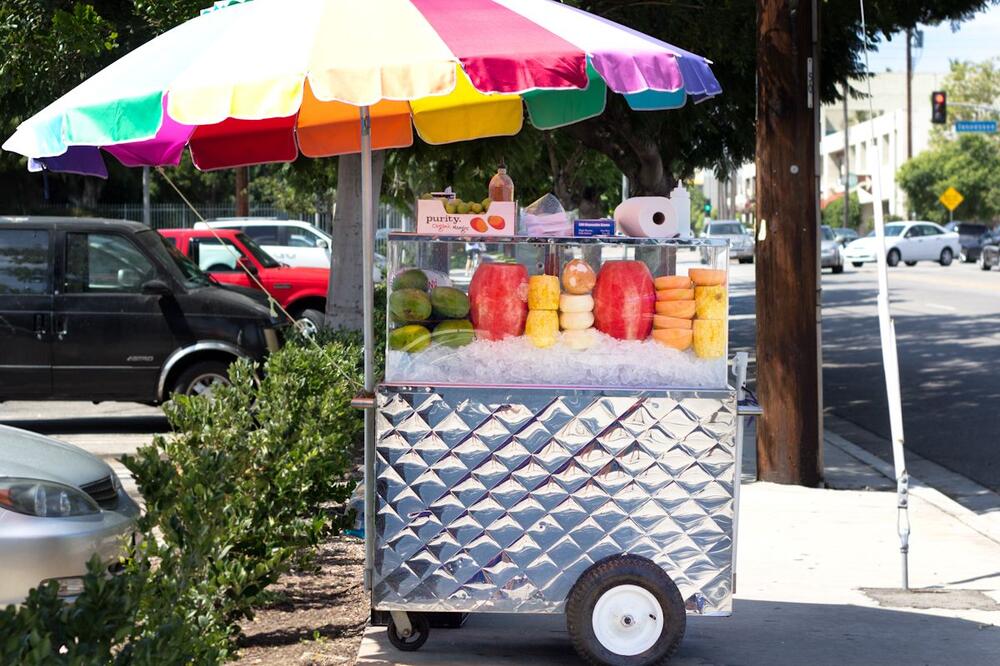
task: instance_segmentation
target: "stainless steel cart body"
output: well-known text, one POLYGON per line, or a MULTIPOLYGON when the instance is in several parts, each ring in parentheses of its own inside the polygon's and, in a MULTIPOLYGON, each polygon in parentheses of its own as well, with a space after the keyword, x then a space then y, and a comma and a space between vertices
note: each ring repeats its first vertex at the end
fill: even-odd
MULTIPOLYGON (((379 610, 562 613, 570 589, 581 574, 601 559, 623 554, 641 555, 661 566, 678 585, 690 614, 730 615, 732 608, 741 429, 738 390, 629 390, 404 386, 381 384, 376 393, 376 429, 373 603, 379 610)), ((746 361, 736 370, 741 387, 746 361)))

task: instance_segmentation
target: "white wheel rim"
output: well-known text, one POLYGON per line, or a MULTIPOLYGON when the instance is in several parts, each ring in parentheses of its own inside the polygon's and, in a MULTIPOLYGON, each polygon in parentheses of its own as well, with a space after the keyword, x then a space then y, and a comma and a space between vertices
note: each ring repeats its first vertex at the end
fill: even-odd
POLYGON ((610 589, 599 597, 592 614, 592 623, 595 636, 603 647, 612 653, 623 656, 632 656, 640 654, 653 647, 662 633, 664 624, 662 609, 656 598, 647 590, 635 585, 621 585, 610 589))
POLYGON ((314 337, 318 332, 318 328, 314 322, 306 318, 302 318, 296 321, 301 332, 305 337, 310 338, 314 337))
POLYGON ((228 384, 228 380, 220 375, 210 373, 198 376, 190 385, 188 394, 194 396, 201 396, 211 398, 215 387, 228 384))

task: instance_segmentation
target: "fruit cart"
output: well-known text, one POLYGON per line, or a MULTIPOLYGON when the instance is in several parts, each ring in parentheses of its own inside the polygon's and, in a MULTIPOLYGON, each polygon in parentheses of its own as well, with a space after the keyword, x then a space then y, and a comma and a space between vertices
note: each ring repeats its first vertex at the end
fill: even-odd
POLYGON ((574 648, 597 663, 651 663, 672 653, 683 636, 687 613, 725 617, 732 607, 743 415, 757 409, 744 399, 745 354, 727 362, 728 247, 724 241, 621 238, 489 238, 486 261, 470 275, 458 260, 467 238, 395 233, 388 237, 389 282, 386 374, 369 404, 375 412, 373 498, 365 513, 372 552, 373 608, 389 612, 388 637, 400 650, 416 650, 428 639, 430 614, 488 612, 565 613, 574 648))

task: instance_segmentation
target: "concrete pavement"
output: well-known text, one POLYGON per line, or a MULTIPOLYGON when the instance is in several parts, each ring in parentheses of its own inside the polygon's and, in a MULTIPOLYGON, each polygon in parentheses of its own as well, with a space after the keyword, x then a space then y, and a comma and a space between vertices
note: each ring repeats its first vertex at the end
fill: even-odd
MULTIPOLYGON (((900 559, 897 534, 894 485, 885 475, 827 439, 825 453, 828 483, 834 486, 875 490, 812 489, 745 482, 740 517, 735 614, 730 618, 689 618, 687 634, 672 664, 683 666, 761 665, 780 666, 959 664, 966 666, 994 666, 1000 662, 1000 541, 992 539, 919 493, 911 497, 911 517, 910 594, 894 590, 900 583, 900 559)), ((474 664, 481 666, 580 664, 570 645, 563 616, 473 615, 461 630, 433 629, 426 645, 415 653, 398 652, 389 644, 383 628, 368 628, 360 649, 359 666, 474 664)), ((753 478, 752 446, 743 477, 753 478)))

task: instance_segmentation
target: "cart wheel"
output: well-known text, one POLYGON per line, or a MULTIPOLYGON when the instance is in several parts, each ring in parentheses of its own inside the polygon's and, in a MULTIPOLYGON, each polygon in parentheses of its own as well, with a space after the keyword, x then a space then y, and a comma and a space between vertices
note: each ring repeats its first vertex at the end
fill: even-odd
POLYGON ((399 650, 404 651, 416 651, 425 643, 429 636, 430 630, 429 621, 426 615, 422 613, 408 613, 408 617, 412 628, 412 633, 406 637, 401 636, 398 632, 394 621, 390 618, 387 628, 387 633, 390 643, 399 650))
POLYGON ((649 666, 666 663, 679 645, 686 629, 686 615, 683 600, 677 587, 663 569, 651 561, 640 557, 627 555, 605 560, 594 565, 579 578, 569 595, 567 603, 567 626, 574 648, 587 662, 600 666, 649 666))

